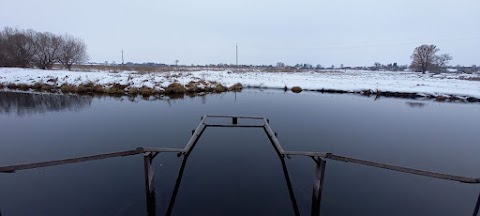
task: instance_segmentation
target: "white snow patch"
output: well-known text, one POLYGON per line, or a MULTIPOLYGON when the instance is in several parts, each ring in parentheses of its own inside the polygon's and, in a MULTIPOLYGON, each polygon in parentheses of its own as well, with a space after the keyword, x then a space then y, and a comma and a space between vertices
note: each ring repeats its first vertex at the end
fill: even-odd
POLYGON ((413 72, 371 71, 352 70, 342 71, 300 72, 242 72, 218 71, 172 72, 156 72, 143 74, 127 71, 115 73, 98 71, 86 72, 80 72, 57 70, 47 70, 12 68, 0 68, 0 83, 33 84, 37 82, 46 83, 52 83, 56 80, 56 85, 69 84, 77 85, 90 82, 107 86, 117 83, 134 87, 149 87, 157 89, 164 89, 170 84, 176 82, 184 85, 191 81, 215 81, 229 87, 236 83, 241 83, 245 86, 250 86, 272 88, 279 88, 299 86, 308 90, 330 89, 357 92, 368 90, 410 93, 416 93, 420 95, 450 95, 480 98, 480 82, 467 80, 464 78, 480 77, 479 74, 454 73, 424 74, 413 72))

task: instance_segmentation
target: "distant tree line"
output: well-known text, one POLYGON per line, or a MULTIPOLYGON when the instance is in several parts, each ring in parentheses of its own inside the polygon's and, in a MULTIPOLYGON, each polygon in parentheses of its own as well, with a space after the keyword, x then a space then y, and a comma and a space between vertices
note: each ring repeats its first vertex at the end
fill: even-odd
POLYGON ((43 69, 51 69, 54 64, 60 64, 69 70, 71 70, 72 65, 82 63, 88 61, 87 47, 83 40, 80 39, 67 34, 65 35, 58 35, 48 32, 37 32, 33 30, 20 30, 6 27, 0 33, 0 67, 20 67, 24 68, 31 67, 37 67, 43 69))
POLYGON ((366 68, 369 70, 378 71, 380 70, 381 72, 382 70, 387 71, 403 71, 407 69, 408 67, 408 65, 398 65, 396 62, 387 64, 382 64, 378 62, 375 62, 373 67, 366 68))

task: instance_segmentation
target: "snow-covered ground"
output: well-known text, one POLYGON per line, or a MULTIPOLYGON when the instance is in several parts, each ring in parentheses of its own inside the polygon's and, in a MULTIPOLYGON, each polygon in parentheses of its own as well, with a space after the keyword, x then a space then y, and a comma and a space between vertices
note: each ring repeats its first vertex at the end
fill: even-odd
POLYGON ((202 80, 219 82, 227 87, 239 82, 245 86, 271 88, 279 88, 299 86, 307 90, 318 90, 322 89, 350 91, 355 92, 366 90, 389 92, 414 93, 437 96, 441 95, 480 98, 480 81, 465 80, 470 77, 480 79, 480 74, 447 73, 435 74, 424 74, 413 72, 367 71, 348 70, 344 71, 300 72, 291 73, 287 72, 243 72, 221 71, 169 72, 147 73, 143 74, 129 71, 113 73, 98 71, 87 72, 10 68, 0 68, 0 83, 6 84, 10 83, 31 85, 38 82, 60 86, 64 84, 70 84, 77 85, 90 82, 107 86, 117 83, 134 87, 151 87, 157 89, 162 89, 174 82, 185 84, 191 81, 197 81, 202 80))

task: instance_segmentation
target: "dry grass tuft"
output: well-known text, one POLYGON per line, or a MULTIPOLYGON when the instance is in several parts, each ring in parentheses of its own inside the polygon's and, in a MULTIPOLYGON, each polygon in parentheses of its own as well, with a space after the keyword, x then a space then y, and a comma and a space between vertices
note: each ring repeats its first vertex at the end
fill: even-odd
POLYGON ((92 82, 87 82, 89 83, 81 84, 77 87, 76 92, 82 94, 89 93, 93 93, 94 91, 95 84, 92 82))
POLYGON ((228 90, 227 87, 226 87, 221 84, 217 84, 215 87, 214 92, 219 93, 224 92, 228 90))
POLYGON ((89 92, 89 88, 82 84, 80 85, 76 88, 76 93, 83 94, 91 92, 90 90, 89 92))
POLYGON ((133 96, 137 96, 135 95, 139 94, 139 89, 134 87, 130 87, 128 90, 128 94, 133 96))
POLYGON ((294 87, 293 88, 292 86, 291 91, 295 93, 299 93, 303 91, 304 90, 300 87, 296 86, 294 87))
POLYGON ((123 94, 124 92, 124 90, 119 88, 117 88, 113 86, 111 87, 107 89, 106 89, 105 93, 110 94, 123 94))
POLYGON ((125 88, 128 86, 119 84, 113 84, 112 86, 105 91, 105 93, 110 94, 115 94, 119 95, 120 94, 124 94, 125 92, 125 88))
POLYGON ((14 83, 9 83, 8 85, 7 83, 7 88, 12 89, 17 89, 18 88, 16 84, 14 83))
POLYGON ((65 84, 61 86, 60 89, 62 92, 63 93, 73 93, 77 91, 77 87, 73 85, 67 84, 65 84))
POLYGON ((188 93, 199 92, 200 92, 201 89, 198 87, 198 83, 194 81, 190 81, 187 85, 184 86, 186 86, 186 90, 188 93))
POLYGON ((230 90, 237 92, 241 92, 243 88, 243 85, 241 83, 237 83, 233 85, 230 87, 230 90))
POLYGON ((129 86, 127 85, 123 85, 116 83, 115 85, 114 83, 112 87, 115 88, 122 89, 123 90, 129 86))
POLYGON ((438 96, 434 99, 437 101, 443 102, 444 101, 448 98, 444 96, 438 96))
POLYGON ((106 92, 105 88, 101 85, 96 85, 92 87, 92 92, 100 94, 102 94, 106 92))
POLYGON ((23 91, 26 91, 30 89, 30 85, 26 84, 19 84, 17 85, 18 89, 19 89, 23 91))
POLYGON ((155 89, 148 87, 142 87, 140 90, 140 94, 145 97, 147 96, 151 96, 156 94, 157 92, 156 93, 155 89))
POLYGON ((51 85, 46 84, 42 84, 41 89, 39 90, 44 91, 51 91, 55 89, 55 87, 51 85))
POLYGON ((37 82, 32 85, 32 89, 39 91, 42 89, 43 84, 39 82, 37 82))
POLYGON ((182 85, 178 83, 173 83, 169 85, 165 90, 166 93, 169 94, 184 94, 186 92, 186 88, 182 85))

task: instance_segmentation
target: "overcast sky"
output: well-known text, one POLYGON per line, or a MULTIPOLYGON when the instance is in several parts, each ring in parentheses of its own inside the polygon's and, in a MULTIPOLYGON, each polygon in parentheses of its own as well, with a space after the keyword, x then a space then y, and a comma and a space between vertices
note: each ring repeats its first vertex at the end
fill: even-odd
POLYGON ((239 47, 239 63, 244 64, 275 64, 280 61, 289 64, 303 63, 320 64, 324 66, 339 65, 352 66, 373 65, 373 62, 406 64, 410 62, 410 55, 415 47, 422 44, 435 44, 444 52, 453 55, 452 64, 480 65, 480 0, 275 0, 151 0, 147 1, 137 0, 0 0, 0 26, 27 28, 61 34, 68 33, 81 38, 87 43, 90 60, 97 62, 112 61, 121 62, 121 49, 125 49, 125 61, 140 62, 157 62, 171 64, 177 59, 183 64, 235 63, 235 42, 239 47))

